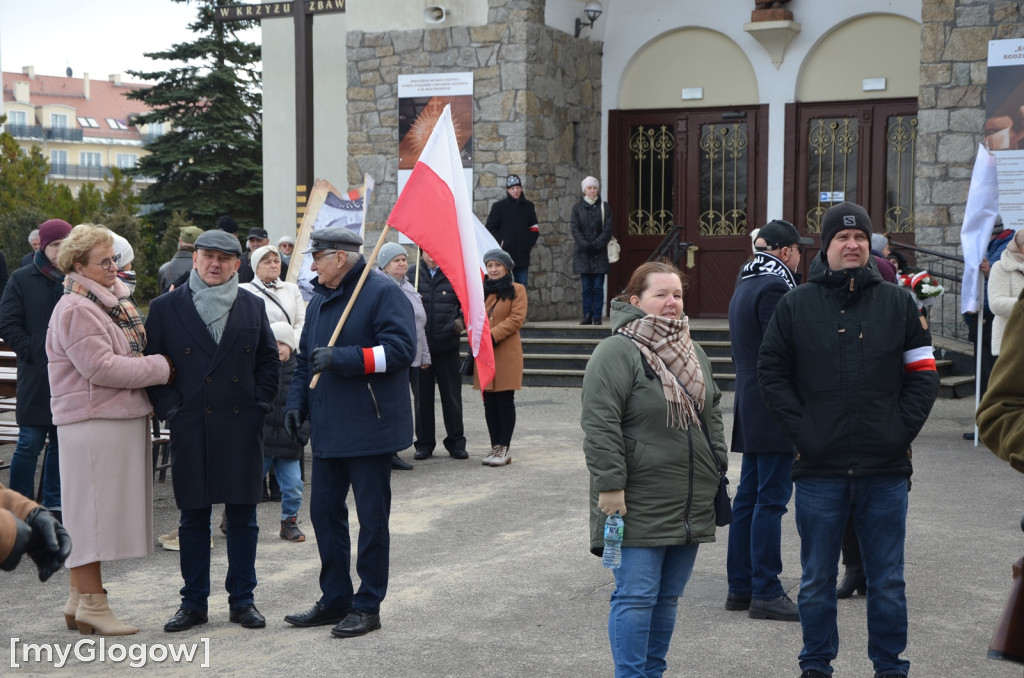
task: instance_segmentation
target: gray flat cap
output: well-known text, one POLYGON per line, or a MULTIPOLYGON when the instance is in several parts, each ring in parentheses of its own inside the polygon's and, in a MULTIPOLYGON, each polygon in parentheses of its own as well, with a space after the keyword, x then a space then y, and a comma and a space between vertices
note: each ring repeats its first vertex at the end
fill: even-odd
POLYGON ((214 250, 237 256, 241 256, 242 252, 240 244, 238 240, 233 234, 220 230, 212 230, 204 232, 196 238, 195 244, 196 250, 214 250))
POLYGON ((357 234, 344 226, 337 226, 314 230, 310 237, 310 246, 303 254, 327 250, 344 250, 354 252, 358 252, 363 243, 362 238, 357 234))

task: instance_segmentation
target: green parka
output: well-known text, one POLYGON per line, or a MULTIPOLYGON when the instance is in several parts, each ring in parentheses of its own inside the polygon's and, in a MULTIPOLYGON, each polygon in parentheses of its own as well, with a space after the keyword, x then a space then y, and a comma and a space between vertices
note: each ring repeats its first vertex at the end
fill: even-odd
MULTIPOLYGON (((728 467, 727 450, 720 404, 721 392, 713 378, 710 363, 700 345, 693 345, 705 379, 705 407, 700 419, 709 434, 714 451, 709 449, 708 438, 702 429, 678 430, 667 426, 667 407, 660 378, 649 378, 638 347, 628 338, 615 334, 599 343, 587 365, 583 383, 581 424, 585 434, 584 449, 590 474, 590 515, 591 553, 603 554, 603 528, 606 517, 598 508, 598 492, 624 489, 626 509, 623 547, 654 547, 715 541, 714 500, 720 478, 714 455, 723 469, 728 467)), ((645 315, 639 308, 614 300, 611 305, 612 331, 645 315)))

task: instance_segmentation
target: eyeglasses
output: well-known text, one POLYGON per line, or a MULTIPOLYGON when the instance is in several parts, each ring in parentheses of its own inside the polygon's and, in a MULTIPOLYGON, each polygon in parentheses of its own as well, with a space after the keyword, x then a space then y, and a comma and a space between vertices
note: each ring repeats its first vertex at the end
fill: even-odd
POLYGON ((326 257, 337 253, 340 250, 324 250, 314 254, 313 259, 314 263, 318 263, 326 257))
POLYGON ((120 254, 116 254, 112 257, 109 257, 104 259, 99 262, 87 262, 87 265, 98 265, 104 270, 108 271, 112 268, 116 268, 121 256, 120 254))

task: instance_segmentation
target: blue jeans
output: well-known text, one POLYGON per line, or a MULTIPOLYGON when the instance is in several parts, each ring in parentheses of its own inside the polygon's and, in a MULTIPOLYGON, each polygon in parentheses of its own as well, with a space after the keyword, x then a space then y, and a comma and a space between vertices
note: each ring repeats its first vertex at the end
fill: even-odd
MULTIPOLYGON (((210 591, 210 572, 211 506, 196 509, 182 510, 179 524, 180 568, 184 584, 180 591, 182 599, 180 606, 206 613, 210 591)), ((225 513, 227 524, 227 550, 228 568, 225 582, 230 609, 253 604, 256 584, 255 559, 259 528, 256 517, 256 505, 225 504, 225 513)))
POLYGON ((616 678, 630 678, 634 677, 659 678, 667 667, 665 660, 674 628, 678 601, 693 570, 698 547, 694 544, 685 546, 645 547, 622 547, 621 566, 614 571, 616 588, 611 597, 608 630, 616 678))
POLYGON ((793 484, 791 478, 792 452, 780 453, 743 453, 740 480, 733 502, 733 521, 729 528, 727 566, 729 592, 743 597, 748 596, 761 601, 782 597, 786 593, 778 578, 782 570, 781 549, 781 522, 792 494, 793 484))
POLYGON ((49 435, 49 444, 45 455, 41 479, 42 505, 50 509, 60 510, 62 505, 60 491, 59 452, 58 439, 56 426, 31 426, 21 425, 19 429, 19 435, 11 461, 10 469, 9 488, 16 491, 29 498, 35 500, 35 474, 38 458, 46 443, 49 435))
POLYGON ((904 550, 909 485, 906 476, 875 476, 871 477, 801 478, 796 480, 795 517, 801 540, 801 558, 803 573, 798 600, 804 645, 799 657, 800 668, 831 674, 830 662, 838 655, 839 643, 837 623, 836 579, 842 539, 848 516, 852 514, 860 543, 867 583, 868 654, 877 675, 909 673, 910 662, 899 657, 907 645, 907 612, 904 575, 904 550))
POLYGON ((521 284, 525 287, 527 285, 528 273, 528 266, 515 266, 512 272, 514 282, 521 284))
POLYGON ((602 315, 603 303, 604 274, 581 274, 582 292, 582 308, 584 318, 600 319, 602 315))
POLYGON ((281 507, 281 521, 297 516, 301 505, 303 486, 301 478, 300 459, 289 459, 264 457, 263 475, 265 476, 273 467, 282 496, 281 507))

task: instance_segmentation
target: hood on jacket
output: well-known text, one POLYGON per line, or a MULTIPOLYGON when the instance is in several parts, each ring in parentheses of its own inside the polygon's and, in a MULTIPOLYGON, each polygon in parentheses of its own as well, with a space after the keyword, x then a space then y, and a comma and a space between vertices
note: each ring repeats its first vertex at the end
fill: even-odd
POLYGON ((612 300, 610 306, 610 313, 611 325, 613 333, 617 331, 626 324, 635 320, 644 318, 647 314, 639 308, 629 303, 616 300, 612 300))

